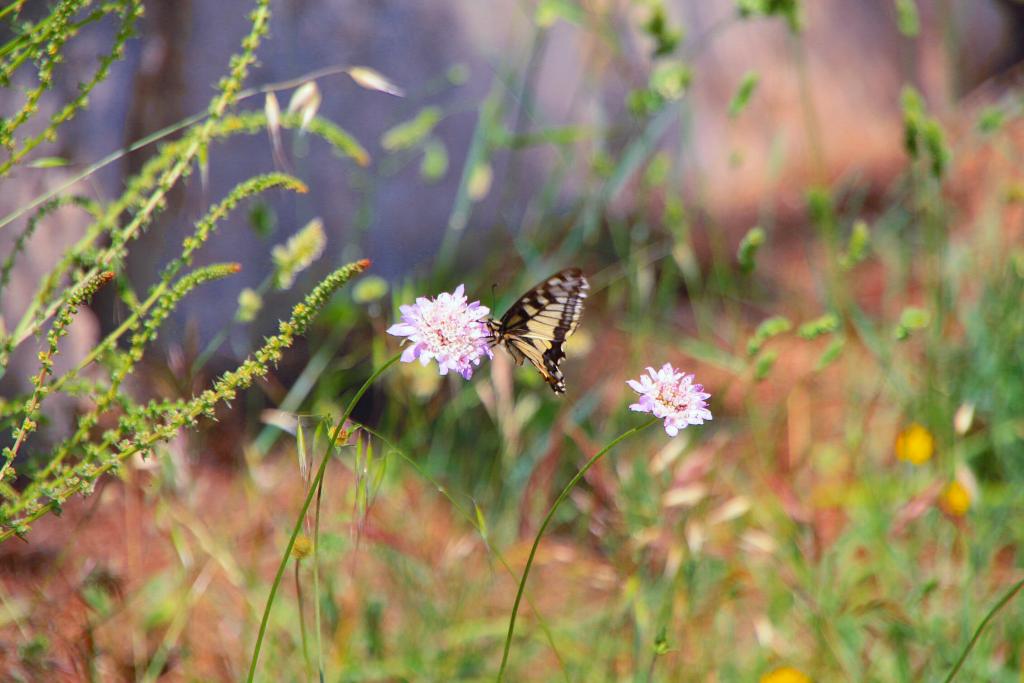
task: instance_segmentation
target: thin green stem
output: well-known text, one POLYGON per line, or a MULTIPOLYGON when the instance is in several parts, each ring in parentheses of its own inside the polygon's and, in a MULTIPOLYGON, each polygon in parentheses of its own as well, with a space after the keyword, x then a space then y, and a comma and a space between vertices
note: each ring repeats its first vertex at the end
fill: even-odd
MULTIPOLYGON (((491 543, 486 528, 482 526, 478 516, 472 513, 467 509, 450 493, 445 485, 425 471, 423 467, 408 454, 389 441, 386 437, 372 428, 362 425, 358 425, 361 430, 381 440, 388 447, 389 452, 398 456, 422 478, 434 487, 471 526, 476 530, 487 551, 492 554, 506 572, 514 578, 515 574, 507 560, 491 543)), ((538 610, 528 596, 524 596, 527 605, 533 612, 549 644, 553 655, 558 663, 559 669, 567 683, 570 681, 565 662, 556 645, 551 631, 538 610)))
POLYGON ((296 593, 302 650, 307 678, 307 680, 313 680, 311 665, 308 649, 308 640, 305 622, 305 615, 303 605, 304 601, 301 583, 300 572, 301 563, 296 560, 295 567, 295 581, 296 593))
POLYGON ((2 19, 7 15, 13 13, 16 15, 23 8, 23 4, 15 2, 10 5, 0 10, 0 19, 2 19))
POLYGON ((317 487, 315 511, 314 517, 313 548, 312 558, 313 562, 314 610, 315 643, 316 649, 317 680, 323 680, 324 674, 321 616, 320 580, 319 573, 319 550, 321 507, 323 483, 322 479, 317 487))
POLYGON ((272 606, 287 566, 295 542, 301 530, 309 508, 323 478, 335 445, 344 429, 344 426, 360 399, 374 381, 399 360, 401 354, 396 354, 376 370, 363 384, 352 398, 338 422, 327 443, 325 452, 315 476, 311 483, 287 544, 270 590, 262 617, 246 681, 252 683, 255 673, 272 606))
POLYGON ((975 631, 971 639, 963 651, 955 664, 945 679, 943 683, 950 683, 959 671, 971 651, 979 639, 982 632, 987 625, 994 617, 1024 586, 1024 578, 1013 585, 988 612, 975 631))
MULTIPOLYGON (((190 614, 207 589, 213 577, 214 569, 213 559, 209 559, 204 565, 201 571, 191 585, 167 630, 158 649, 151 659, 142 679, 142 683, 151 683, 157 680, 162 672, 175 645, 179 640, 187 624, 190 614)), ((99 680, 97 677, 89 680, 99 680)))
MULTIPOLYGON (((291 385, 284 399, 279 403, 279 409, 285 412, 296 412, 330 362, 335 357, 345 338, 343 327, 335 326, 331 331, 327 339, 319 344, 319 347, 298 377, 291 385)), ((266 424, 254 441, 256 452, 261 456, 266 455, 282 432, 277 426, 266 424)))
POLYGON ((626 431, 611 441, 587 461, 564 488, 556 499, 543 521, 536 535, 520 581, 509 622, 501 664, 497 677, 499 683, 503 680, 512 641, 517 614, 524 592, 527 579, 529 574, 541 539, 560 505, 568 496, 571 491, 591 467, 616 445, 631 436, 641 431, 656 422, 658 418, 651 418, 642 424, 626 431))

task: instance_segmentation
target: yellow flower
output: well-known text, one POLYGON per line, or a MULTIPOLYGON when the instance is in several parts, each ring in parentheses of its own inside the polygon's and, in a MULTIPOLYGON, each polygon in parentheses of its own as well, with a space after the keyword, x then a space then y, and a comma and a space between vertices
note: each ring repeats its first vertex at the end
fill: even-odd
POLYGON ((313 542, 309 537, 301 533, 296 539, 293 545, 292 554, 298 559, 302 559, 312 554, 313 550, 313 542))
POLYGON ((934 439, 930 432, 923 426, 917 423, 911 423, 898 436, 896 442, 896 453, 898 458, 916 465, 922 464, 932 457, 934 450, 934 439))
POLYGON ((760 683, 812 683, 811 678, 797 669, 789 666, 776 669, 764 675, 760 679, 760 683))
POLYGON ((948 514, 955 517, 961 517, 965 515, 970 508, 971 500, 970 494, 965 486, 955 479, 945 488, 940 498, 940 504, 943 510, 948 514))

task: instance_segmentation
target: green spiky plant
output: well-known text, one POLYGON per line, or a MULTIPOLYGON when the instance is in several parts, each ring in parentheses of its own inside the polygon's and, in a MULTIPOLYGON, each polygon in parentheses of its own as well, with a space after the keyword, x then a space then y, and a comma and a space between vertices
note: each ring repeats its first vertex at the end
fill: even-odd
MULTIPOLYGON (((7 372, 14 351, 44 335, 29 393, 0 402, 0 421, 11 433, 0 459, 0 540, 28 533, 33 522, 48 513, 57 512, 75 494, 89 495, 102 475, 115 472, 133 455, 145 456, 182 429, 194 427, 271 369, 338 288, 369 266, 366 260, 340 267, 322 281, 263 344, 237 368, 218 377, 210 388, 184 400, 138 402, 124 386, 172 311, 190 293, 205 284, 240 271, 237 263, 217 264, 191 269, 194 256, 229 213, 269 191, 306 192, 304 182, 282 172, 247 178, 211 207, 181 244, 179 255, 164 266, 146 294, 138 297, 119 272, 136 238, 152 225, 172 189, 184 183, 196 167, 206 172, 210 147, 227 137, 300 127, 324 141, 343 157, 365 165, 369 156, 350 134, 310 110, 289 112, 268 122, 267 112, 236 111, 236 104, 256 93, 242 89, 270 20, 269 1, 258 0, 248 17, 250 27, 206 111, 172 128, 181 131, 179 139, 164 142, 136 175, 129 179, 122 194, 105 203, 69 193, 41 196, 3 219, 0 228, 11 230, 24 223, 0 269, 0 295, 8 285, 21 253, 44 219, 65 206, 84 211, 91 221, 81 237, 52 265, 18 321, 0 330, 0 376, 7 372), (54 362, 76 313, 101 286, 117 281, 119 303, 129 311, 119 326, 101 339, 73 368, 57 373, 54 362), (44 448, 37 436, 49 404, 59 395, 86 398, 88 407, 79 414, 71 434, 44 448), (115 423, 99 432, 99 424, 115 423)), ((0 168, 0 180, 21 164, 45 167, 49 158, 32 159, 33 151, 57 138, 62 125, 88 104, 88 94, 107 77, 111 64, 121 58, 144 6, 136 0, 109 2, 93 7, 81 0, 62 0, 37 22, 17 21, 24 3, 13 3, 0 12, 17 30, 0 49, 0 86, 24 75, 36 83, 24 92, 22 104, 0 124, 0 143, 8 152, 0 168), (38 118, 39 100, 50 90, 68 44, 85 25, 111 18, 119 27, 109 52, 101 57, 90 80, 79 85, 78 95, 48 118, 36 135, 20 135, 26 124, 38 118)), ((321 252, 304 237, 276 249, 273 279, 282 290, 321 252)), ((163 131, 133 148, 168 135, 163 131)), ((81 180, 102 165, 93 166, 75 180, 81 180)))

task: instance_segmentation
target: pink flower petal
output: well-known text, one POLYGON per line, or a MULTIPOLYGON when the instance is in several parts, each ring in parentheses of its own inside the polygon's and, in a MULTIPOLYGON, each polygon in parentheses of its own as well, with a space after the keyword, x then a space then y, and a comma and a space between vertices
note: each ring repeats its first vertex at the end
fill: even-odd
POLYGON ((703 386, 693 383, 694 375, 676 370, 669 362, 656 371, 653 367, 646 367, 647 374, 641 375, 639 380, 627 380, 627 385, 639 395, 639 400, 629 406, 632 411, 647 412, 664 421, 664 427, 669 436, 676 436, 680 430, 692 425, 698 425, 711 418, 711 414, 706 405, 706 400, 711 396, 703 391, 703 386))
POLYGON ((402 362, 411 362, 418 359, 425 367, 432 360, 436 360, 440 374, 444 375, 453 369, 468 380, 483 357, 492 358, 491 335, 485 319, 491 311, 476 301, 467 304, 464 285, 460 284, 452 293, 443 292, 433 299, 418 296, 414 305, 400 305, 402 319, 388 328, 387 333, 404 337, 415 343, 403 352, 401 358, 402 362))

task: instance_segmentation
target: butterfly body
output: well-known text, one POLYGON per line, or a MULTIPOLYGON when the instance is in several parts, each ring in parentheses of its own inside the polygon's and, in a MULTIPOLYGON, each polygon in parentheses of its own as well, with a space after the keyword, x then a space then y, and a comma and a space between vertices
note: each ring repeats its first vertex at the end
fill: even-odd
POLYGON ((579 268, 568 268, 556 273, 529 290, 517 300, 499 320, 489 319, 487 323, 491 331, 492 343, 504 345, 518 366, 529 359, 556 394, 565 393, 565 383, 559 364, 565 357, 563 346, 567 338, 575 332, 581 319, 583 303, 590 285, 579 268))

